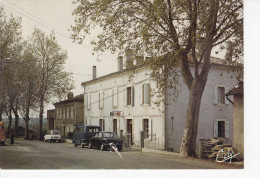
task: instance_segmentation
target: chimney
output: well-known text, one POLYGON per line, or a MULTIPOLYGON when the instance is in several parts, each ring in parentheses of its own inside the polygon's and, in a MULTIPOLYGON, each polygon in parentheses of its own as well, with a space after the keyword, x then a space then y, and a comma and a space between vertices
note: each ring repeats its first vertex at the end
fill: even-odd
POLYGON ((93 66, 93 80, 96 79, 96 66, 93 66))
POLYGON ((71 99, 73 98, 73 92, 69 92, 67 96, 69 101, 71 99))
POLYGON ((119 56, 118 59, 118 71, 122 71, 123 69, 123 56, 119 56))

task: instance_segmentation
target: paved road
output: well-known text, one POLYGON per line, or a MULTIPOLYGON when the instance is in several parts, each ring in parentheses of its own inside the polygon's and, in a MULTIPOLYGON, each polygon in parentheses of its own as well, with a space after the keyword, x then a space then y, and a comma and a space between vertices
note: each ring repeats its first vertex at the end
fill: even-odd
POLYGON ((121 152, 123 159, 121 159, 117 153, 108 151, 102 151, 93 149, 74 147, 73 144, 65 143, 51 143, 36 141, 31 141, 20 139, 16 139, 14 145, 10 145, 8 141, 6 146, 0 146, 0 168, 3 169, 219 169, 242 168, 241 166, 226 164, 219 164, 212 162, 203 160, 182 158, 175 156, 151 153, 141 153, 137 151, 125 151, 121 152))

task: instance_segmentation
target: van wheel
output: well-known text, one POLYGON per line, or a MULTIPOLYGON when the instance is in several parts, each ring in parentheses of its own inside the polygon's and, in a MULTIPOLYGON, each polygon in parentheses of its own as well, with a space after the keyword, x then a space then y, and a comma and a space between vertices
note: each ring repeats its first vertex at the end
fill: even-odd
POLYGON ((84 148, 84 146, 82 142, 81 143, 81 148, 84 148))
POLYGON ((100 149, 102 151, 104 151, 104 146, 105 145, 101 144, 100 149))

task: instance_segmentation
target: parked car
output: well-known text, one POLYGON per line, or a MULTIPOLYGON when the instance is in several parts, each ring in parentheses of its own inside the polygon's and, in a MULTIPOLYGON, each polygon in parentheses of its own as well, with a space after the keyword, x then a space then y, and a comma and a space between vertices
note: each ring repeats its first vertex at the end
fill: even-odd
POLYGON ((56 130, 51 130, 47 132, 45 136, 44 134, 44 142, 48 141, 49 142, 54 142, 58 141, 60 143, 61 142, 61 138, 60 131, 56 130))
POLYGON ((75 147, 77 147, 77 145, 80 145, 83 149, 83 147, 88 145, 89 143, 89 139, 96 135, 96 133, 98 133, 101 129, 101 127, 100 126, 90 125, 81 125, 76 127, 73 135, 73 142, 75 147))
POLYGON ((1 145, 5 145, 5 139, 6 137, 4 129, 4 122, 0 121, 0 139, 1 145))
POLYGON ((121 151, 123 146, 123 139, 120 139, 116 133, 114 132, 100 131, 102 132, 97 133, 94 137, 90 139, 88 147, 90 148, 90 149, 94 147, 99 149, 103 151, 108 149, 108 148, 112 146, 112 145, 117 147, 118 151, 121 151))

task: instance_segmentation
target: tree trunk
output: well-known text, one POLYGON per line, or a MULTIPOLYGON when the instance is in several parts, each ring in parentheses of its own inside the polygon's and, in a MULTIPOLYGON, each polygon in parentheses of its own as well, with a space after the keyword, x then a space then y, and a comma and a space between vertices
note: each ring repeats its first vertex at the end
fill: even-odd
POLYGON ((7 131, 7 138, 9 138, 9 136, 12 124, 12 117, 11 108, 8 115, 9 121, 7 131))
POLYGON ((27 140, 29 139, 29 120, 31 119, 26 117, 24 120, 25 120, 25 134, 24 139, 27 140))
POLYGON ((19 116, 16 110, 15 113, 15 130, 14 131, 15 137, 18 137, 19 133, 18 134, 19 120, 19 116))
POLYGON ((26 123, 25 127, 26 125, 25 130, 25 134, 24 139, 27 140, 29 139, 29 122, 30 118, 29 117, 30 106, 31 105, 27 104, 26 112, 24 120, 25 120, 25 125, 26 123))
POLYGON ((194 81, 191 88, 189 92, 189 101, 186 116, 186 127, 185 127, 181 145, 180 150, 180 155, 185 156, 196 156, 195 150, 196 146, 196 143, 198 128, 199 114, 200 110, 201 100, 205 85, 204 86, 199 83, 201 82, 198 82, 194 80, 194 81))
MULTIPOLYGON (((180 155, 185 156, 196 156, 195 150, 196 148, 196 144, 198 128, 199 117, 201 101, 207 80, 208 75, 210 66, 210 59, 211 49, 213 49, 209 46, 205 52, 204 58, 203 65, 201 68, 201 72, 202 73, 198 74, 199 72, 195 71, 198 75, 196 76, 195 74, 195 79, 191 79, 193 78, 185 72, 185 63, 184 65, 182 74, 184 78, 184 80, 189 90, 189 100, 186 115, 186 123, 180 149, 180 155)), ((196 69, 199 70, 199 68, 196 69)))
POLYGON ((39 130, 38 134, 40 142, 42 139, 42 131, 43 117, 44 105, 44 101, 43 100, 39 101, 41 102, 40 105, 39 121, 39 130))

